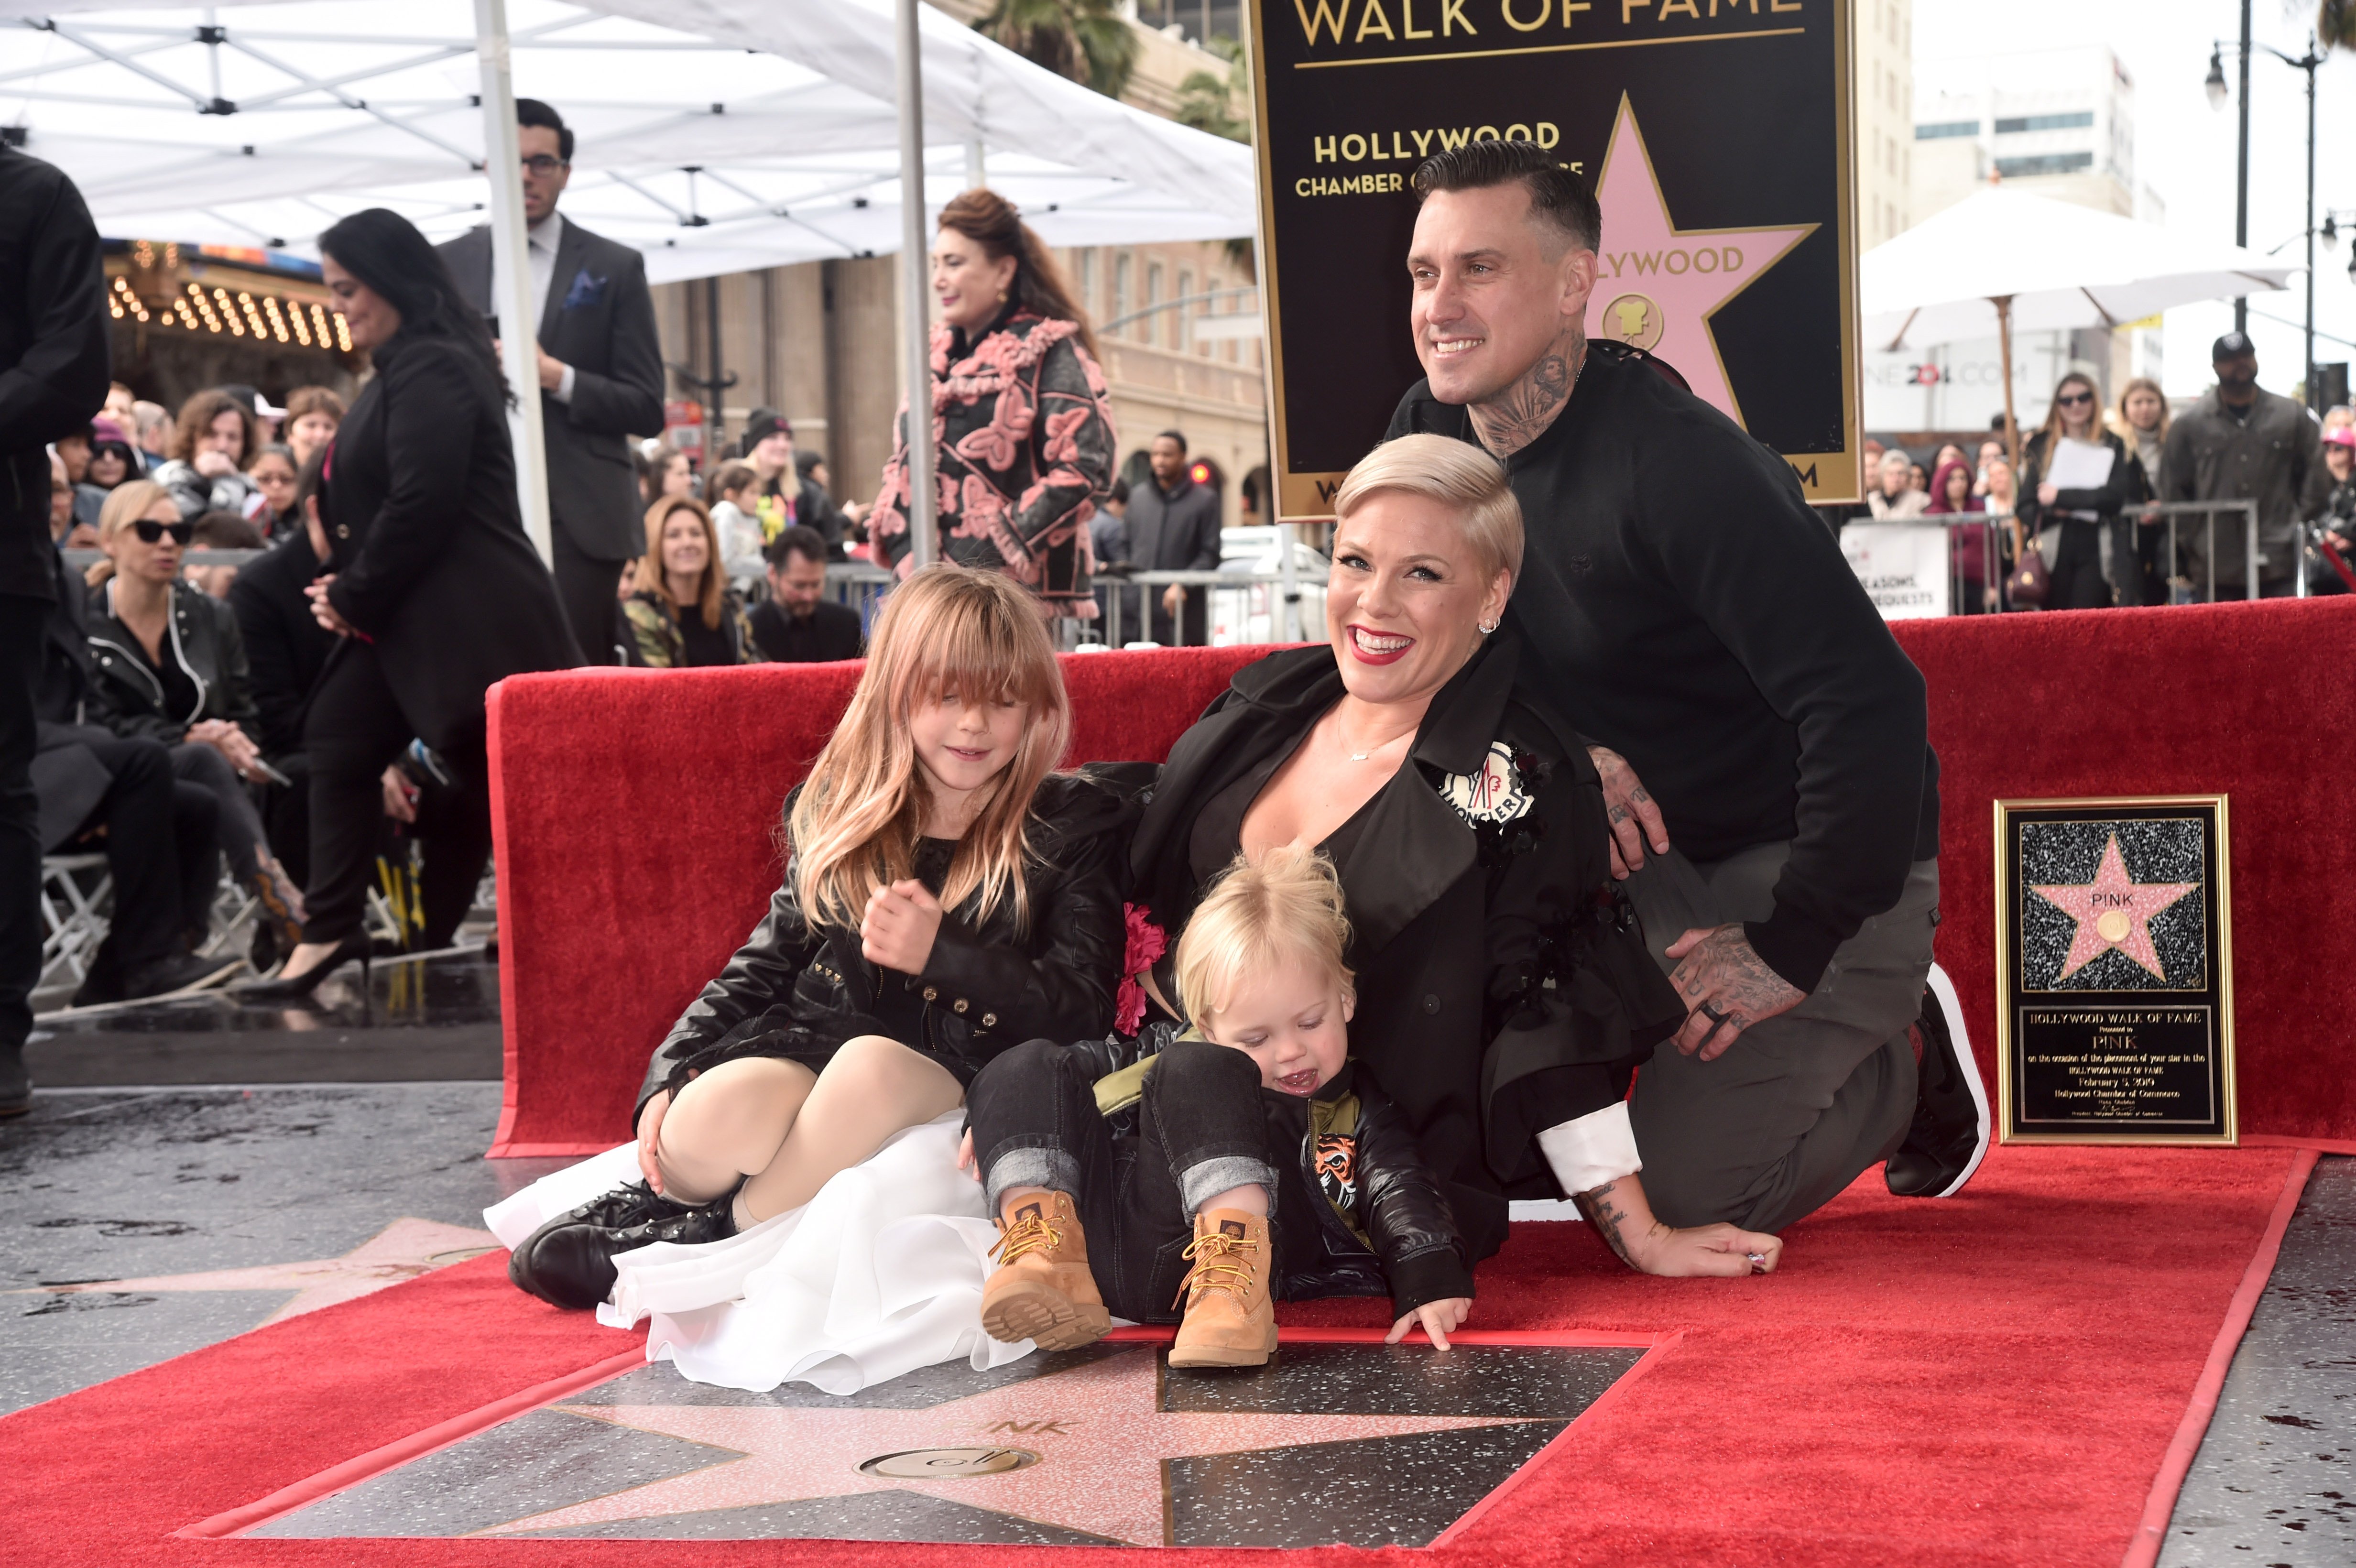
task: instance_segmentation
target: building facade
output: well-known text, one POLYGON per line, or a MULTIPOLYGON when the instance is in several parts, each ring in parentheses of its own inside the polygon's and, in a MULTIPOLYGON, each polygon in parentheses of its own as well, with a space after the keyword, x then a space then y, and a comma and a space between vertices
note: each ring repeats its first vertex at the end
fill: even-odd
MULTIPOLYGON (((662 286, 654 290, 666 362, 675 368, 668 397, 688 402, 704 398, 694 379, 737 378, 722 394, 721 449, 729 452, 754 408, 775 407, 793 421, 798 446, 825 453, 832 491, 840 500, 871 501, 894 443, 899 386, 898 256, 820 261, 662 286)), ((1242 522, 1242 477, 1268 462, 1258 297, 1248 243, 1205 242, 1075 248, 1055 253, 1076 301, 1095 326, 1123 459, 1132 459, 1161 430, 1176 429, 1221 471, 1227 522, 1242 522)), ((1199 70, 1225 74, 1226 63, 1197 44, 1206 20, 1215 37, 1236 25, 1237 0, 1205 7, 1199 0, 1147 0, 1131 26, 1139 51, 1125 100, 1155 113, 1171 114, 1185 78, 1199 70)), ((974 0, 937 0, 942 9, 967 22, 989 8, 974 0)))
POLYGON ((1912 57, 1912 0, 1855 0, 1852 98, 1859 249, 1869 249, 1897 236, 1920 219, 1912 200, 1914 74, 1912 57))

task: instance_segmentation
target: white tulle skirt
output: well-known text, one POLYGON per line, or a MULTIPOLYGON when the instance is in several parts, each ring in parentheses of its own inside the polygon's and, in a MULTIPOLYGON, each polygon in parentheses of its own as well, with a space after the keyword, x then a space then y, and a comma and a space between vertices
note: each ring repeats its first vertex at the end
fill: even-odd
MULTIPOLYGON (((980 1303, 996 1236, 980 1186, 954 1163, 963 1113, 898 1133, 865 1162, 833 1177, 810 1202, 727 1239, 701 1245, 659 1243, 620 1255, 616 1288, 597 1317, 610 1328, 631 1328, 648 1317, 648 1360, 670 1360, 693 1381, 758 1392, 797 1380, 835 1394, 849 1394, 921 1367, 963 1358, 979 1371, 1020 1360, 1034 1347, 992 1340, 980 1328, 980 1303)), ((485 1211, 487 1226, 511 1248, 547 1220, 638 1178, 635 1144, 625 1145, 542 1179, 485 1211)))

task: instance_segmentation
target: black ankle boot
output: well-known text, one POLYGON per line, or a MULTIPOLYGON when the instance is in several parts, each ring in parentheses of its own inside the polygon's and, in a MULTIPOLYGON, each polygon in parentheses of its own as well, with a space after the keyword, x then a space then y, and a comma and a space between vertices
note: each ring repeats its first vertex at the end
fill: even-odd
POLYGON ((517 1248, 509 1264, 511 1281, 529 1293, 567 1309, 590 1309, 609 1298, 618 1274, 612 1260, 622 1253, 659 1242, 695 1245, 735 1234, 733 1214, 734 1189, 707 1204, 689 1209, 656 1196, 642 1185, 634 1184, 550 1221, 517 1248))

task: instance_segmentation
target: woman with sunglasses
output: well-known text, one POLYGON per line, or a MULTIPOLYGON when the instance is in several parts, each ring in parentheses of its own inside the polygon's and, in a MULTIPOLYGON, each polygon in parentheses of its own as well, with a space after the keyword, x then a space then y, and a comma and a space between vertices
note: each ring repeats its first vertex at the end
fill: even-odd
POLYGON ((371 954, 363 922, 384 806, 383 771, 421 739, 454 781, 433 872, 445 845, 460 884, 472 888, 491 849, 485 709, 487 688, 512 674, 573 667, 581 662, 549 572, 523 530, 507 418, 511 402, 483 315, 466 305, 444 260, 407 219, 377 208, 345 217, 319 237, 324 276, 358 350, 370 354, 375 373, 338 426, 322 461, 323 575, 306 588, 316 622, 339 635, 309 700, 303 745, 310 763, 309 923, 277 978, 241 988, 248 998, 286 1000, 307 995, 333 968, 371 954))
MULTIPOLYGON (((219 843, 239 884, 252 893, 261 907, 255 955, 266 963, 300 939, 305 901, 273 852, 248 783, 272 776, 244 726, 255 717, 239 624, 228 605, 182 580, 183 553, 193 531, 170 491, 157 483, 131 480, 111 492, 101 512, 99 546, 108 558, 91 567, 86 620, 92 666, 94 719, 120 737, 155 739, 168 747, 176 778, 203 787, 217 802, 219 843)), ((202 923, 203 911, 183 912, 192 928, 202 923)))
MULTIPOLYGON (((2020 515, 2034 532, 2051 579, 2044 608, 2056 610, 2105 607, 2113 604, 2111 526, 2126 508, 2151 499, 2142 466, 2131 458, 2119 436, 2101 427, 2097 389, 2089 376, 2072 371, 2057 386, 2046 423, 2024 446, 2020 515)), ((2135 560, 2118 563, 2121 571, 2137 571, 2135 560)))

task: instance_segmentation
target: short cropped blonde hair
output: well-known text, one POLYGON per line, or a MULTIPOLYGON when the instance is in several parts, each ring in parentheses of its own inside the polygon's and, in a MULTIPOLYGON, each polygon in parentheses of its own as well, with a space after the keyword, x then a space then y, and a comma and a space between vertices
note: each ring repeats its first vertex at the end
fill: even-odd
POLYGON ((1501 571, 1517 581, 1525 547, 1524 518, 1503 466, 1485 452, 1467 443, 1435 434, 1419 433, 1399 436, 1377 446, 1350 471, 1334 497, 1336 519, 1346 520, 1371 496, 1384 492, 1404 492, 1437 500, 1453 510, 1486 581, 1501 571))
POLYGON ((1239 855, 1197 906, 1180 937, 1173 962, 1181 1005, 1196 1026, 1230 1005, 1245 978, 1296 961, 1337 982, 1345 997, 1355 996, 1354 975, 1344 960, 1351 934, 1343 892, 1333 867, 1312 848, 1289 845, 1269 851, 1257 860, 1239 855))

